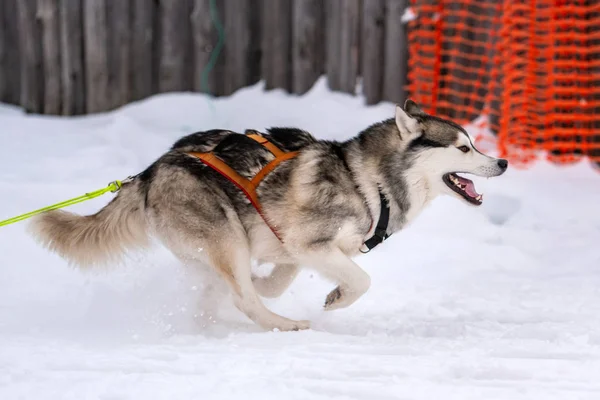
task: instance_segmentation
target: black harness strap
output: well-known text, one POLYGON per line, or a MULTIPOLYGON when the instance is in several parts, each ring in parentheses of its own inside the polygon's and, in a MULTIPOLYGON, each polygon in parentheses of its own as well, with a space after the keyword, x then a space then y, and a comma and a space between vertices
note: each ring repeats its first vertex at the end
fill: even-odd
MULTIPOLYGON (((361 253, 365 254, 371 251, 375 247, 391 236, 386 233, 387 231, 389 220, 389 202, 380 189, 379 190, 381 207, 380 214, 373 236, 363 243, 368 249, 368 251, 361 251, 361 253)), ((346 160, 342 147, 336 144, 333 148, 334 151, 341 160, 346 169, 352 174, 352 171, 346 160)))
POLYGON ((364 254, 368 253, 375 247, 391 236, 387 234, 387 229, 389 221, 389 204, 386 198, 383 193, 379 190, 380 199, 381 203, 380 215, 373 236, 364 242, 364 244, 368 249, 368 251, 359 250, 364 254))

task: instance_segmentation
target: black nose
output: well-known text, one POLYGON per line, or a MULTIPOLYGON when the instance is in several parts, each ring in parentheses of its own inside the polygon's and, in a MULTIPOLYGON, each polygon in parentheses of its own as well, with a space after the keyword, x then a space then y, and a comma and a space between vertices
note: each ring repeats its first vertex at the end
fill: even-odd
POLYGON ((498 162, 498 166, 502 169, 507 169, 508 165, 508 161, 505 159, 499 159, 498 162))

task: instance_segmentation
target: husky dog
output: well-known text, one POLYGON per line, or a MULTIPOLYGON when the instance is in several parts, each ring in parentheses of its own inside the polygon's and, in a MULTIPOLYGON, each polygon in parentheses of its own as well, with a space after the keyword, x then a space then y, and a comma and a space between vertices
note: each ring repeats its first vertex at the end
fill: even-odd
POLYGON ((404 107, 395 106, 395 117, 371 125, 354 137, 344 142, 318 140, 309 133, 296 128, 270 128, 263 136, 284 151, 298 151, 297 156, 283 162, 267 175, 257 188, 265 219, 261 217, 244 193, 219 173, 188 153, 193 152, 211 152, 244 177, 250 179, 275 157, 265 147, 245 135, 225 130, 213 130, 191 134, 182 138, 145 170, 126 183, 110 203, 94 215, 80 216, 63 211, 51 211, 36 217, 30 228, 43 245, 81 268, 116 261, 129 249, 147 247, 150 235, 156 237, 177 257, 185 263, 213 267, 229 286, 236 307, 264 329, 287 331, 309 328, 309 322, 292 320, 276 314, 266 308, 259 297, 278 297, 290 285, 302 267, 312 267, 325 277, 336 282, 337 286, 325 299, 324 309, 333 310, 350 306, 370 288, 370 277, 352 258, 364 249, 365 240, 376 233, 378 220, 385 202, 387 225, 380 234, 389 235, 405 227, 438 195, 447 194, 476 207, 482 203, 482 196, 476 192, 472 181, 457 174, 468 173, 485 177, 499 176, 507 170, 508 162, 479 152, 464 129, 451 121, 427 114, 413 100, 407 100, 404 107), (269 277, 257 277, 251 273, 251 260, 275 265, 269 277), (279 239, 269 225, 279 232, 279 239))

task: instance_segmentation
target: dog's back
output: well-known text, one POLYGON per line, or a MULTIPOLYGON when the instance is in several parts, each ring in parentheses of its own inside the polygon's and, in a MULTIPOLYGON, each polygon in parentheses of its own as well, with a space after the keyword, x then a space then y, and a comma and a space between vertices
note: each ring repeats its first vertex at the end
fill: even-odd
MULTIPOLYGON (((168 204, 167 198, 187 196, 187 201, 202 204, 202 213, 216 215, 222 206, 216 201, 210 201, 211 197, 228 198, 228 202, 239 212, 247 201, 244 195, 221 176, 187 153, 194 152, 211 152, 249 180, 272 159, 273 155, 264 147, 244 134, 223 130, 209 130, 188 135, 175 142, 172 147, 132 181, 126 183, 113 201, 94 215, 81 216, 65 211, 53 211, 45 213, 34 219, 30 228, 42 244, 79 266, 88 266, 117 261, 128 248, 142 247, 147 244, 149 213, 156 214, 160 204, 168 204), (195 188, 186 187, 185 181, 195 188)), ((273 128, 261 134, 284 151, 297 151, 317 141, 313 136, 302 130, 291 128, 273 128)))
MULTIPOLYGON (((256 142, 248 138, 246 134, 256 132, 252 130, 246 130, 245 134, 241 134, 227 130, 211 130, 201 132, 193 133, 182 138, 175 142, 171 149, 183 152, 206 152, 215 151, 219 157, 227 155, 227 152, 237 145, 257 144, 256 142)), ((259 133, 262 135, 282 150, 287 151, 297 151, 310 144, 318 141, 308 132, 295 128, 268 128, 266 133, 259 133)), ((255 146, 253 149, 261 148, 261 146, 255 146)))

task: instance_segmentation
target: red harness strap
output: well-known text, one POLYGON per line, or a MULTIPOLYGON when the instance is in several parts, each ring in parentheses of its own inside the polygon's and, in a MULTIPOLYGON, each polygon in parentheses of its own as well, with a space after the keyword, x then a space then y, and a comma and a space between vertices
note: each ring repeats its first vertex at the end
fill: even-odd
POLYGON ((297 156, 299 152, 284 152, 266 138, 256 131, 251 131, 245 135, 254 140, 262 145, 276 157, 266 165, 250 180, 246 179, 211 152, 206 153, 194 152, 187 153, 198 158, 205 164, 218 172, 243 191, 251 203, 278 239, 282 240, 276 229, 269 222, 263 212, 256 190, 261 181, 278 165, 282 162, 293 158, 297 156))

